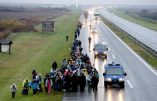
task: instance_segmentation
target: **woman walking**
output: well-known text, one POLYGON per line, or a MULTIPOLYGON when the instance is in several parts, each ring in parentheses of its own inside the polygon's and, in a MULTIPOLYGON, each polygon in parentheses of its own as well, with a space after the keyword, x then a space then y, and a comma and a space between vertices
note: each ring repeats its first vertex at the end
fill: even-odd
POLYGON ((46 80, 46 86, 48 90, 48 94, 50 94, 51 90, 51 87, 53 84, 52 80, 49 78, 46 80))

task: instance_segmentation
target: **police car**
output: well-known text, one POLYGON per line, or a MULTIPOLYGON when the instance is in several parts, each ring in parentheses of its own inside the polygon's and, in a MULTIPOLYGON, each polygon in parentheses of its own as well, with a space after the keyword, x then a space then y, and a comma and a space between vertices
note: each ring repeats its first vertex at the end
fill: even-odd
POLYGON ((107 53, 108 49, 106 44, 104 43, 98 43, 96 44, 95 44, 93 49, 94 53, 94 58, 98 57, 96 56, 101 56, 105 58, 106 60, 107 56, 107 53))
POLYGON ((124 69, 122 65, 113 63, 111 64, 107 64, 105 67, 105 72, 103 73, 104 79, 104 85, 106 89, 107 87, 107 85, 117 85, 121 87, 122 88, 126 87, 125 86, 125 82, 124 77, 128 74, 124 72, 124 69))

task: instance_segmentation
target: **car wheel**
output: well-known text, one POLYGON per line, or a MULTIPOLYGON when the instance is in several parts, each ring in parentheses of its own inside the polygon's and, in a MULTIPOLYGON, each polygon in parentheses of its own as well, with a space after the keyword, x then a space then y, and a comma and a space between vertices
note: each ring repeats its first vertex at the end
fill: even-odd
POLYGON ((94 59, 96 59, 96 55, 94 55, 94 59))
POLYGON ((105 54, 104 59, 107 59, 107 56, 105 54))
POLYGON ((124 82, 120 84, 120 87, 123 88, 125 87, 125 83, 124 82))
POLYGON ((104 86, 106 90, 107 88, 107 83, 104 82, 104 86))

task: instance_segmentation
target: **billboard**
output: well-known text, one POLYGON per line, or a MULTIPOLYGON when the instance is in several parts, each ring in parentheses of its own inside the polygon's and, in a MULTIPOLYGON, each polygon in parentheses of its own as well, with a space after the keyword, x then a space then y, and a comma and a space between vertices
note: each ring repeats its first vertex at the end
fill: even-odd
POLYGON ((54 32, 54 21, 45 21, 43 22, 42 23, 42 32, 54 32))

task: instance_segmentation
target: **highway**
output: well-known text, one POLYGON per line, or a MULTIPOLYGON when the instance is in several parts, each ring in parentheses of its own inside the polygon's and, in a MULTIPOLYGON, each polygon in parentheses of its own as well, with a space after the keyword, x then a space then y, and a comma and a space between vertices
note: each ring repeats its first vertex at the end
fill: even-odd
POLYGON ((83 52, 88 54, 90 57, 93 63, 99 72, 100 78, 97 92, 92 92, 91 90, 89 93, 87 87, 85 91, 86 92, 80 93, 81 92, 71 93, 65 92, 63 97, 63 101, 157 101, 157 95, 156 97, 157 87, 157 74, 155 70, 140 57, 134 52, 124 43, 100 20, 99 21, 95 23, 96 29, 97 27, 97 32, 96 34, 92 34, 90 33, 89 24, 91 20, 84 21, 83 19, 84 24, 83 29, 82 27, 80 39, 82 40, 84 49, 83 52), (125 88, 123 89, 115 87, 108 87, 107 90, 104 87, 103 82, 103 78, 102 74, 104 70, 104 65, 107 63, 111 63, 113 60, 115 63, 119 63, 123 65, 127 74, 127 76, 125 79, 125 88), (93 45, 98 42, 106 42, 108 46, 109 50, 108 52, 108 56, 107 60, 102 60, 104 59, 98 58, 94 59, 92 50, 93 46, 93 45), (90 47, 91 52, 89 51, 88 38, 89 35, 93 36, 92 37, 92 44, 90 47))
POLYGON ((144 43, 148 46, 157 51, 157 31, 152 30, 137 24, 124 19, 117 16, 112 13, 110 13, 110 12, 105 9, 107 8, 102 8, 104 9, 100 9, 100 12, 102 15, 103 16, 113 23, 117 26, 125 31, 129 34, 133 36, 140 41, 144 43))

